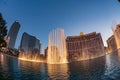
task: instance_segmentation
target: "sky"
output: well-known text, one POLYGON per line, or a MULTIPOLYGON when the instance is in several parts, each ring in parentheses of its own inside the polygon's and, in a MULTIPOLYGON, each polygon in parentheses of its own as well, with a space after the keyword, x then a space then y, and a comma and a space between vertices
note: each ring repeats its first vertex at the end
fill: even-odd
POLYGON ((79 35, 80 32, 84 32, 85 34, 96 31, 98 33, 100 32, 102 36, 104 43, 105 46, 107 46, 106 41, 108 38, 109 37, 113 34, 111 28, 113 22, 120 23, 120 2, 117 1, 119 0, 0 0, 0 11, 2 14, 7 23, 6 25, 8 30, 9 30, 12 24, 15 20, 18 20, 21 26, 20 30, 19 31, 15 47, 16 47, 17 49, 20 44, 21 39, 23 32, 27 32, 29 34, 34 36, 39 39, 42 45, 42 50, 47 47, 48 43, 48 36, 49 32, 56 28, 62 28, 66 31, 65 32, 66 37, 69 36, 79 35))

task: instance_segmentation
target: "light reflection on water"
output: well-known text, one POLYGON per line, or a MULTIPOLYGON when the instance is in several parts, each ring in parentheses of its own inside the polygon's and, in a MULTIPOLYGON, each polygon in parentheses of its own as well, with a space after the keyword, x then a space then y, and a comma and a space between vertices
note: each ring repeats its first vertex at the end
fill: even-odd
POLYGON ((104 75, 102 78, 104 79, 102 80, 119 80, 120 78, 120 55, 119 57, 120 53, 120 49, 117 53, 117 51, 111 54, 112 55, 107 55, 106 58, 106 62, 105 66, 106 64, 104 75))
POLYGON ((120 80, 120 54, 119 50, 117 54, 117 52, 115 52, 111 54, 106 55, 106 56, 94 59, 84 61, 74 62, 67 64, 54 64, 38 63, 30 62, 19 60, 16 58, 0 54, 0 80, 120 80))
POLYGON ((69 70, 68 64, 48 64, 47 66, 48 76, 49 74, 49 79, 53 80, 53 79, 57 80, 55 79, 62 80, 67 80, 69 77, 69 72, 68 68, 69 70))

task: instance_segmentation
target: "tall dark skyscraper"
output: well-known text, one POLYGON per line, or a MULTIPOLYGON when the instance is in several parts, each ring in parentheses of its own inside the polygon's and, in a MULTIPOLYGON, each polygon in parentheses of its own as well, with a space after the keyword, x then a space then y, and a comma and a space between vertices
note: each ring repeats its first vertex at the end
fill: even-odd
POLYGON ((35 52, 36 53, 40 53, 40 42, 36 37, 32 36, 25 32, 24 32, 22 36, 20 47, 20 49, 22 52, 29 53, 35 52))
POLYGON ((19 22, 17 21, 15 21, 12 25, 10 29, 8 34, 7 39, 9 39, 8 44, 8 48, 14 48, 15 46, 15 44, 17 36, 20 26, 19 22))

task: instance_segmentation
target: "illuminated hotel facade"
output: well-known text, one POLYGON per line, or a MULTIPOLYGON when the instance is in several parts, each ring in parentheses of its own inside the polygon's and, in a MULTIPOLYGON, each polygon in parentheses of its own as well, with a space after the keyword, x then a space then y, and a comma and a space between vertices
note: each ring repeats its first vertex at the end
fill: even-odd
POLYGON ((100 33, 93 32, 88 34, 84 34, 81 32, 79 36, 69 36, 66 38, 67 48, 67 52, 69 55, 69 60, 84 60, 98 57, 99 56, 103 56, 105 54, 104 50, 104 46, 102 38, 100 33))
POLYGON ((108 47, 107 48, 107 52, 110 53, 116 50, 117 50, 116 40, 115 39, 114 35, 112 35, 112 36, 108 38, 107 43, 108 47))
POLYGON ((114 30, 113 31, 115 37, 117 48, 118 50, 120 47, 120 24, 119 24, 117 25, 116 25, 114 30))
POLYGON ((7 40, 8 48, 10 48, 14 49, 17 36, 20 26, 20 25, 18 21, 15 21, 12 25, 10 29, 6 40, 7 40))
POLYGON ((23 52, 27 53, 31 53, 35 52, 36 53, 40 53, 40 45, 41 45, 39 40, 35 37, 28 34, 29 33, 24 32, 22 36, 20 47, 20 51, 23 52))

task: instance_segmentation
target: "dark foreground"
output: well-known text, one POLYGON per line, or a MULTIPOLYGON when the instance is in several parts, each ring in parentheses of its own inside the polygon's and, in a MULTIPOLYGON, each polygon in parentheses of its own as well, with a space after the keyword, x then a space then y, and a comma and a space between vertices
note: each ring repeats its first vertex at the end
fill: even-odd
POLYGON ((103 57, 98 58, 90 60, 83 61, 70 63, 68 64, 61 64, 53 65, 42 63, 35 63, 31 62, 21 61, 16 58, 0 54, 0 80, 120 80, 120 54, 119 52, 116 52, 109 54, 103 57))

